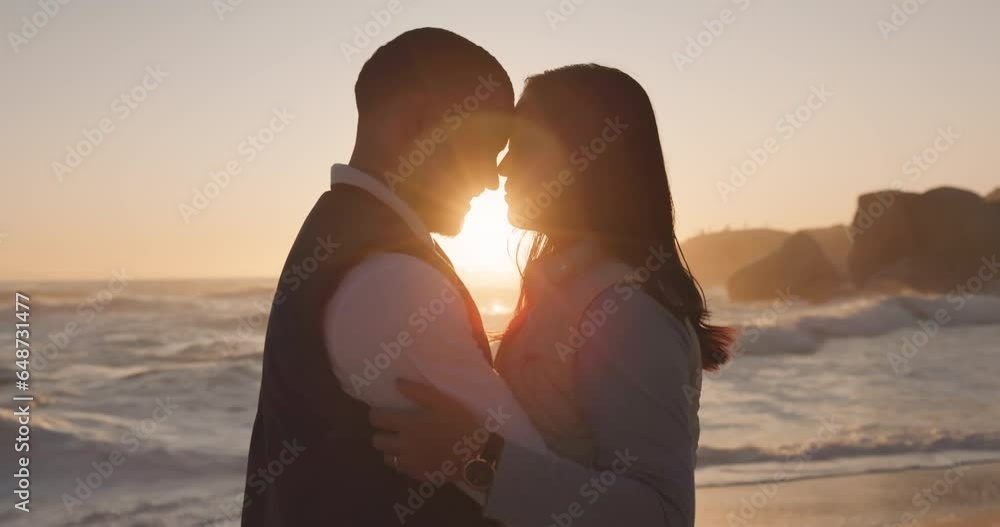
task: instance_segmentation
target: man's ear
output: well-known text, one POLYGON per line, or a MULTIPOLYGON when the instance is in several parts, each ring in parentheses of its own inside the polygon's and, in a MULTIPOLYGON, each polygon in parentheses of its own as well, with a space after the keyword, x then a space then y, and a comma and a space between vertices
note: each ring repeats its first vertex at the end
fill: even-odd
POLYGON ((397 139, 402 142, 411 143, 433 126, 440 116, 434 116, 430 113, 431 103, 430 99, 426 94, 419 92, 412 92, 398 97, 394 102, 392 110, 393 115, 388 115, 389 119, 397 124, 395 131, 398 135, 397 139))

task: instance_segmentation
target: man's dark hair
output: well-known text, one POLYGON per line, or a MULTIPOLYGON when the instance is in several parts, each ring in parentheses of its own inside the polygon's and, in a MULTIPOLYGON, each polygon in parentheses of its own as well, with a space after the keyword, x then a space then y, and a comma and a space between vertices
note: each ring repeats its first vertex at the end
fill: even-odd
POLYGON ((415 29, 405 32, 377 49, 362 68, 355 86, 356 99, 359 115, 363 115, 395 96, 415 90, 445 96, 459 92, 471 95, 481 77, 502 83, 513 100, 513 89, 510 79, 503 67, 488 51, 465 38, 447 30, 427 27, 415 29))

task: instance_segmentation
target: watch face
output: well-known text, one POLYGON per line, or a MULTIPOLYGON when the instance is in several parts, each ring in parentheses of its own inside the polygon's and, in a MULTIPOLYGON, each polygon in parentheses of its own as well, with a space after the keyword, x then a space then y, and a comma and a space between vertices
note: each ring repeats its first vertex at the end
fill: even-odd
POLYGON ((468 461, 464 467, 463 476, 466 482, 472 486, 481 489, 486 489, 492 484, 495 473, 493 466, 485 460, 481 458, 475 458, 468 461))

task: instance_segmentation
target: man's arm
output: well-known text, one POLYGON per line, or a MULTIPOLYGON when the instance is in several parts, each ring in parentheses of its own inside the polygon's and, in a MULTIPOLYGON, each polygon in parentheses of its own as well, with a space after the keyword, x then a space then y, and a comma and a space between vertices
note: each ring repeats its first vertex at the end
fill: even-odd
POLYGON ((596 460, 608 470, 595 470, 555 456, 550 453, 507 387, 483 359, 471 331, 462 299, 449 300, 447 279, 430 266, 412 257, 388 255, 363 264, 341 287, 327 311, 327 336, 336 373, 346 391, 373 406, 407 408, 413 404, 396 391, 395 378, 404 378, 429 383, 479 416, 479 427, 492 410, 502 407, 511 417, 500 432, 506 440, 484 514, 513 526, 551 525, 553 515, 570 514, 575 525, 639 524, 652 526, 690 525, 686 494, 694 488, 683 480, 690 475, 691 446, 686 417, 686 399, 680 389, 687 380, 682 340, 674 328, 663 328, 663 320, 636 295, 579 351, 577 388, 601 449, 612 454, 596 460), (396 349, 391 342, 409 343, 371 380, 362 371, 381 354, 396 349), (668 361, 662 365, 648 362, 658 356, 668 361), (606 484, 613 473, 616 482, 606 484))
POLYGON ((447 278, 427 263, 408 255, 390 253, 371 257, 349 272, 326 308, 324 315, 327 346, 335 374, 346 392, 373 407, 412 407, 413 403, 399 394, 394 382, 401 378, 428 383, 462 402, 482 418, 483 423, 501 421, 501 432, 508 441, 534 451, 545 451, 544 442, 507 386, 485 360, 473 334, 464 300, 447 278))

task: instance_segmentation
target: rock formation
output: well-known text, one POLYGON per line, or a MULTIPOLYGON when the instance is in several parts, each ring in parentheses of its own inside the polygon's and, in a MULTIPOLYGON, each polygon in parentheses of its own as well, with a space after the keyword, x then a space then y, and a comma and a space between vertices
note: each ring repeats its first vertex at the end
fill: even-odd
POLYGON ((750 229, 746 230, 729 230, 697 236, 684 242, 682 248, 685 257, 691 268, 693 274, 703 287, 723 286, 735 272, 750 263, 766 256, 779 247, 789 236, 788 232, 766 229, 750 229))
MULTIPOLYGON (((809 231, 801 231, 791 236, 773 253, 742 268, 731 277, 727 284, 727 288, 730 299, 737 301, 747 301, 768 300, 785 295, 802 298, 812 302, 820 302, 830 299, 844 288, 845 278, 831 261, 823 247, 809 231)), ((823 235, 830 234, 824 230, 823 235)), ((841 235, 846 236, 841 229, 841 235)))
POLYGON ((982 258, 987 259, 1000 252, 1000 206, 988 202, 975 193, 943 186, 921 194, 893 191, 878 192, 861 196, 858 201, 858 208, 849 231, 854 242, 848 258, 849 276, 856 285, 866 287, 888 281, 924 291, 947 292, 974 277, 983 265, 982 258))

